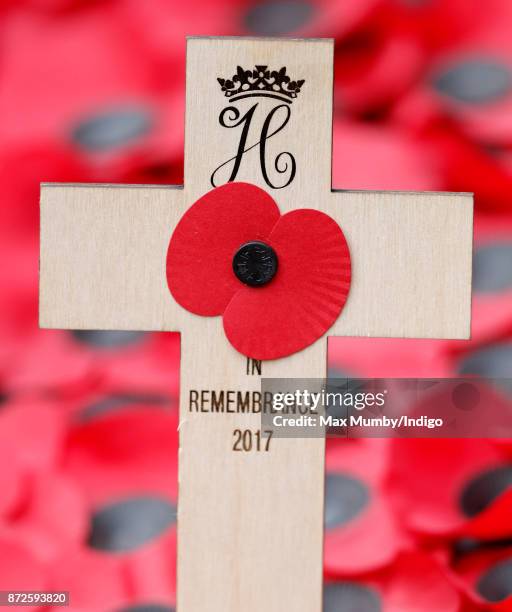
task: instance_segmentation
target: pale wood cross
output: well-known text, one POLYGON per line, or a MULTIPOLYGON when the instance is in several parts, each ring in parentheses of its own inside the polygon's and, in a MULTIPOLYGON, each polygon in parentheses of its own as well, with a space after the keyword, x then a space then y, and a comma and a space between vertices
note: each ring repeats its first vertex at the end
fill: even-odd
POLYGON ((213 171, 218 185, 231 179, 244 126, 249 130, 243 153, 235 179, 257 184, 273 195, 282 213, 294 208, 317 208, 332 216, 343 229, 351 251, 353 277, 348 302, 328 335, 441 338, 469 338, 473 198, 467 194, 349 191, 331 190, 333 40, 190 38, 187 49, 185 187, 165 186, 43 184, 41 201, 40 326, 47 328, 181 331, 181 365, 178 539, 178 611, 183 612, 317 612, 321 610, 324 474, 324 439, 273 439, 268 450, 253 439, 250 450, 234 451, 236 430, 256 432, 261 424, 259 414, 201 412, 191 398, 203 391, 207 410, 210 390, 260 390, 260 373, 269 378, 323 378, 326 372, 327 338, 288 358, 260 363, 251 362, 233 349, 224 336, 220 319, 195 316, 178 307, 168 291, 165 272, 166 251, 172 231, 187 208, 210 188, 213 171), (292 79, 304 79, 302 90, 292 102, 252 95, 231 103, 217 80, 236 74, 237 65, 247 70, 260 66, 279 71, 283 66, 292 79), (234 107, 242 117, 257 103, 252 120, 224 128, 219 119, 224 108, 229 107, 223 123, 236 124, 234 107), (270 121, 262 163, 260 142, 264 119, 280 104, 270 121), (263 169, 274 187, 282 187, 291 177, 292 159, 285 154, 275 163, 281 152, 288 152, 295 160, 296 174, 287 187, 273 188, 265 181, 263 169))

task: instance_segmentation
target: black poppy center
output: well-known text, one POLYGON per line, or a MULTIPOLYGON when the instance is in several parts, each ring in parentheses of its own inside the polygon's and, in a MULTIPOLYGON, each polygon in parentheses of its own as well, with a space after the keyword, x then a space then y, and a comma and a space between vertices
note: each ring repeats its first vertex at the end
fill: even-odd
POLYGON ((147 335, 145 332, 135 331, 120 331, 98 330, 71 330, 71 334, 75 340, 82 344, 94 347, 100 349, 109 349, 120 348, 138 342, 147 335))
POLYGON ((477 585, 478 592, 486 599, 491 602, 501 602, 512 594, 512 560, 506 559, 496 564, 481 577, 477 585))
POLYGON ((133 550, 158 537, 174 523, 176 518, 176 508, 166 500, 155 497, 141 496, 122 500, 97 510, 91 518, 91 527, 88 542, 89 546, 98 550, 117 552, 121 552, 133 550))
POLYGON ((314 5, 310 2, 295 0, 272 0, 265 2, 259 2, 254 4, 250 9, 245 16, 245 24, 249 31, 254 34, 264 36, 277 36, 286 34, 297 30, 306 24, 313 18, 315 11, 314 5))
POLYGON ((478 475, 469 482, 464 488, 461 494, 460 501, 460 506, 464 514, 469 517, 474 517, 484 510, 512 485, 512 465, 503 465, 487 471, 478 475))
POLYGON ((434 84, 438 91, 464 103, 476 105, 492 102, 503 97, 509 92, 512 85, 512 76, 508 68, 489 58, 468 58, 467 60, 456 65, 448 68, 436 77, 434 84))
POLYGON ((350 582, 338 582, 327 585, 324 590, 324 612, 337 612, 342 610, 348 612, 382 612, 382 604, 379 594, 374 590, 359 584, 350 582))
POLYGON ((257 241, 252 241, 242 245, 235 254, 233 258, 233 270, 237 278, 243 283, 252 287, 257 287, 262 286, 270 282, 277 272, 278 262, 277 256, 273 248, 263 242, 257 241))
POLYGON ((84 120, 77 125, 73 131, 72 138, 80 147, 89 151, 103 151, 123 146, 149 133, 152 127, 153 121, 151 114, 147 109, 139 107, 122 107, 104 112, 84 120))
POLYGON ((503 291, 512 288, 512 242, 504 242, 483 246, 475 251, 473 261, 473 290, 478 293, 490 293, 503 291))
POLYGON ((349 522, 361 513, 368 505, 370 501, 370 493, 365 484, 348 475, 337 473, 330 473, 326 475, 325 486, 325 528, 329 530, 342 526, 349 522))

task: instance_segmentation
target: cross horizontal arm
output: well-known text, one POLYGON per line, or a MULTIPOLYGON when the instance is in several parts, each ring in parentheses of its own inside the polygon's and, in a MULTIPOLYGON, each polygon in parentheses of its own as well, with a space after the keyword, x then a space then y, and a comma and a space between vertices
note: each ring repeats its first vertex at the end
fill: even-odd
MULTIPOLYGON (((185 314, 169 294, 165 280, 165 257, 171 233, 187 205, 180 188, 97 185, 45 185, 41 192, 40 323, 42 327, 179 331, 185 314)), ((329 193, 322 201, 322 209, 338 221, 348 240, 352 255, 353 277, 349 298, 344 310, 328 335, 403 337, 468 338, 470 322, 471 280, 472 198, 465 194, 447 194, 392 192, 344 192, 329 193)))
POLYGON ((183 212, 183 189, 174 187, 153 186, 86 185, 44 184, 41 190, 40 293, 40 326, 48 328, 179 331, 182 310, 170 296, 165 279, 166 253, 170 236, 183 212))
POLYGON ((333 193, 322 209, 335 218, 344 232, 349 244, 352 264, 352 278, 349 296, 343 312, 328 333, 332 336, 362 336, 467 339, 470 335, 473 215, 473 199, 471 194, 458 193, 339 191, 333 193))

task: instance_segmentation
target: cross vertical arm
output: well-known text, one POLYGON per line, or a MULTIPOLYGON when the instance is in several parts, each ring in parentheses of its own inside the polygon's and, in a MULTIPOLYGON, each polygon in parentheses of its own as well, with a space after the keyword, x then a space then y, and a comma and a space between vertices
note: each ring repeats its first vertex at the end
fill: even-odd
MULTIPOLYGON (((191 203, 212 188, 212 174, 214 184, 223 184, 230 179, 250 182, 268 191, 276 198, 283 213, 294 208, 322 208, 322 199, 327 197, 331 184, 333 70, 334 41, 329 39, 302 40, 266 38, 251 39, 202 37, 187 39, 187 100, 185 130, 185 198, 191 203), (286 70, 284 77, 292 82, 305 81, 296 98, 286 100, 285 96, 275 98, 254 96, 226 98, 217 79, 233 80, 237 75, 238 67, 244 71, 256 71, 259 67, 268 70, 270 80, 278 78, 271 73, 286 70), (244 126, 249 128, 245 148, 253 147, 243 155, 235 177, 232 173, 235 162, 227 163, 238 151, 244 126), (263 129, 266 118, 270 121, 266 139, 263 129), (264 146, 264 153, 259 145, 260 140, 264 146), (248 115, 257 103, 254 113, 248 115), (296 169, 292 178, 292 166, 296 169)), ((258 79, 251 74, 248 79, 258 79)))
MULTIPOLYGON (((187 612, 245 612, 320 611, 322 594, 324 439, 271 439, 268 447, 258 444, 256 436, 261 427, 260 413, 232 414, 212 411, 213 394, 260 392, 261 376, 247 371, 245 358, 228 344, 218 320, 189 315, 187 343, 182 347, 180 413, 180 449, 178 525, 178 609, 187 612), (236 444, 239 432, 251 441, 244 447, 236 444), (204 405, 193 400, 204 390, 204 405)), ((187 46, 187 100, 185 134, 185 199, 191 203, 215 185, 231 180, 251 182, 268 191, 276 200, 282 213, 297 207, 318 208, 330 196, 331 164, 333 42, 268 39, 241 39, 191 38, 187 46), (218 79, 231 80, 245 97, 242 80, 257 84, 260 74, 268 71, 268 80, 280 79, 271 73, 285 73, 291 82, 306 81, 296 99, 291 102, 270 97, 249 96, 233 101, 225 96, 218 79)), ((326 339, 288 358, 261 363, 263 377, 324 378, 326 371, 326 339)))

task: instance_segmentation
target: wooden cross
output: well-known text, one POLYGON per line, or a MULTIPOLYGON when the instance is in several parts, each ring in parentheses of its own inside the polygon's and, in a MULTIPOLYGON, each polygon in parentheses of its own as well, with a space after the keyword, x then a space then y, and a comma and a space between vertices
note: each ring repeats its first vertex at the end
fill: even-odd
POLYGON ((195 316, 180 308, 168 292, 165 270, 166 252, 172 231, 187 208, 215 185, 233 180, 254 183, 271 193, 283 213, 294 208, 318 208, 335 219, 346 234, 352 257, 352 283, 347 304, 328 335, 441 338, 469 338, 473 198, 467 194, 349 191, 331 190, 333 40, 190 38, 187 49, 185 187, 164 186, 43 184, 41 202, 40 326, 48 328, 181 331, 181 365, 178 540, 178 611, 183 612, 317 612, 321 611, 324 473, 324 439, 273 439, 268 450, 254 436, 260 425, 260 415, 207 411, 211 391, 260 391, 260 374, 272 378, 323 378, 326 372, 327 344, 326 338, 287 358, 262 363, 250 361, 234 350, 223 335, 221 319, 195 316), (304 80, 299 94, 289 100, 251 90, 231 101, 218 80, 236 75, 238 65, 245 70, 285 70, 292 80, 304 80), (252 443, 236 451, 236 430, 252 432, 252 443))

